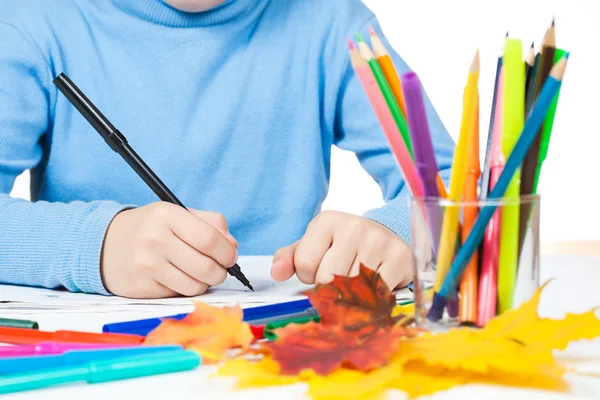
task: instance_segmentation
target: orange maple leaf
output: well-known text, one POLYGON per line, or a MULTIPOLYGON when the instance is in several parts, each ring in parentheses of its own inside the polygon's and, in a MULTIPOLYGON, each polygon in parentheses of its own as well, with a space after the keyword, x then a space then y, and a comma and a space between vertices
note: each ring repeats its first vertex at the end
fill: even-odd
POLYGON ((321 375, 326 375, 342 366, 359 370, 366 371, 386 365, 394 355, 401 338, 407 335, 407 331, 401 327, 393 327, 387 330, 381 329, 366 336, 359 336, 340 325, 326 326, 319 323, 311 322, 303 325, 291 324, 277 331, 278 337, 276 341, 265 343, 264 347, 270 351, 273 359, 279 363, 283 375, 297 375, 303 370, 309 369, 321 375))
POLYGON ((343 326, 346 331, 362 336, 369 335, 382 328, 390 328, 405 316, 401 315, 393 317, 392 312, 396 304, 396 298, 382 279, 378 272, 370 269, 361 264, 359 273, 357 277, 335 276, 331 283, 318 285, 305 293, 313 306, 317 309, 322 324, 326 326, 343 326))
POLYGON ((243 312, 239 306, 229 307, 215 307, 195 301, 195 311, 191 313, 182 320, 166 319, 147 336, 144 343, 150 345, 173 344, 179 344, 188 349, 195 350, 203 356, 203 363, 209 364, 220 360, 229 349, 239 347, 246 349, 252 342, 254 338, 249 326, 243 320, 243 312))

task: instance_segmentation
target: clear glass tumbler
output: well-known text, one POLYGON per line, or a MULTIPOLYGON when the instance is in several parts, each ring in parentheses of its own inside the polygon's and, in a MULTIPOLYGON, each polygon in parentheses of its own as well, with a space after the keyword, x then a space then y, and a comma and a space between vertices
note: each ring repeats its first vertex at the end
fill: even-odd
POLYGON ((411 245, 414 257, 415 275, 414 282, 416 323, 421 327, 432 331, 443 330, 456 325, 483 326, 495 316, 518 306, 531 297, 539 286, 539 247, 540 197, 533 195, 472 202, 453 202, 449 200, 429 197, 411 198, 411 245))

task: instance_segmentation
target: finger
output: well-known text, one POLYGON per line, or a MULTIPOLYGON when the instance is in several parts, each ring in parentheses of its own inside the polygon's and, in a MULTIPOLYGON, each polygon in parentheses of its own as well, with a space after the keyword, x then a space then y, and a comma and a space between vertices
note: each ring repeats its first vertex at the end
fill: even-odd
POLYGON ((221 232, 206 221, 192 215, 180 206, 172 211, 171 216, 168 220, 168 225, 171 231, 178 237, 199 252, 210 257, 224 267, 231 267, 237 260, 237 250, 221 232))
POLYGON ((226 279, 227 273, 226 269, 224 268, 211 258, 197 251, 174 235, 171 235, 168 241, 166 249, 166 256, 170 263, 188 275, 197 280, 212 286, 220 285, 226 279))
POLYGON ((208 286, 207 284, 199 281, 191 277, 171 264, 169 263, 157 271, 155 278, 156 282, 160 283, 169 289, 181 295, 188 297, 196 296, 202 294, 207 290, 208 286))
POLYGON ((321 223, 319 219, 315 219, 309 225, 305 234, 299 242, 294 255, 294 261, 295 271, 300 281, 307 284, 311 284, 315 282, 315 277, 319 266, 323 257, 332 245, 333 237, 331 229, 327 226, 321 223))
POLYGON ((380 252, 375 250, 361 252, 360 250, 349 272, 349 276, 357 276, 359 273, 361 264, 368 268, 372 270, 378 270, 382 262, 382 256, 380 252))
POLYGON ((189 209, 192 214, 215 227, 220 232, 237 248, 239 243, 237 241, 230 232, 228 226, 226 219, 222 214, 214 212, 201 211, 193 209, 189 209))
POLYGON ((382 278, 389 288, 392 290, 398 287, 401 283, 412 280, 413 269, 412 264, 412 258, 409 251, 399 250, 395 250, 393 254, 386 258, 386 259, 381 265, 378 270, 382 278))
POLYGON ((293 276, 295 272, 294 261, 294 255, 298 242, 296 242, 291 245, 282 248, 277 251, 274 256, 273 260, 273 264, 271 268, 271 275, 275 281, 280 282, 285 281, 289 279, 293 276))
POLYGON ((343 276, 347 276, 356 257, 356 252, 352 250, 353 246, 349 248, 348 245, 341 242, 336 241, 326 253, 323 257, 316 274, 315 281, 317 283, 329 283, 334 279, 334 275, 343 276))

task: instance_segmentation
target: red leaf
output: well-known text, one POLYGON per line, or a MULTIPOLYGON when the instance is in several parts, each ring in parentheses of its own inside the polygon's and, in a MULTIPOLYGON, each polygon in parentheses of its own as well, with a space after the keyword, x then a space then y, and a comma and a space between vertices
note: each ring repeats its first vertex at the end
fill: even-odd
POLYGON ((386 328, 395 325, 399 318, 391 317, 392 311, 396 304, 396 298, 381 278, 379 273, 361 265, 359 275, 355 277, 335 276, 331 284, 319 285, 305 293, 309 298, 310 302, 318 310, 322 325, 342 325, 346 331, 362 336, 368 335, 382 328, 386 328))
POLYGON ((278 340, 264 344, 265 348, 270 351, 273 358, 280 366, 282 374, 289 375, 299 374, 301 370, 310 369, 321 375, 327 375, 341 366, 366 371, 386 365, 395 353, 401 338, 407 334, 403 328, 399 327, 373 332, 368 336, 362 337, 347 331, 342 325, 328 326, 318 323, 311 322, 303 325, 292 324, 277 330, 278 340))

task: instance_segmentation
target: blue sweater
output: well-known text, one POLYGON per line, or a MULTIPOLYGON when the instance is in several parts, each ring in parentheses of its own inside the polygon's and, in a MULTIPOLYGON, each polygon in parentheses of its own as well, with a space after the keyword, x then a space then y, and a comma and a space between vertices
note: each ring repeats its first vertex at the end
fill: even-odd
MULTIPOLYGON (((158 200, 153 193, 116 153, 112 151, 51 83, 54 77, 64 71, 126 136, 132 146, 187 207, 223 213, 240 245, 240 254, 270 254, 300 238, 311 219, 318 213, 328 191, 332 145, 355 152, 362 165, 380 186, 387 205, 364 214, 409 240, 408 191, 364 93, 349 64, 345 39, 359 30, 366 37, 369 24, 381 31, 374 14, 358 0, 229 0, 208 12, 189 14, 175 10, 159 0, 1 0, 0 9, 0 282, 107 294, 100 277, 100 258, 104 236, 111 219, 127 206, 141 206, 158 200), (29 168, 32 174, 30 202, 8 196, 16 177, 29 168)), ((448 170, 454 145, 428 100, 429 116, 440 169, 448 170)), ((400 56, 392 54, 401 74, 409 69, 400 56)))

